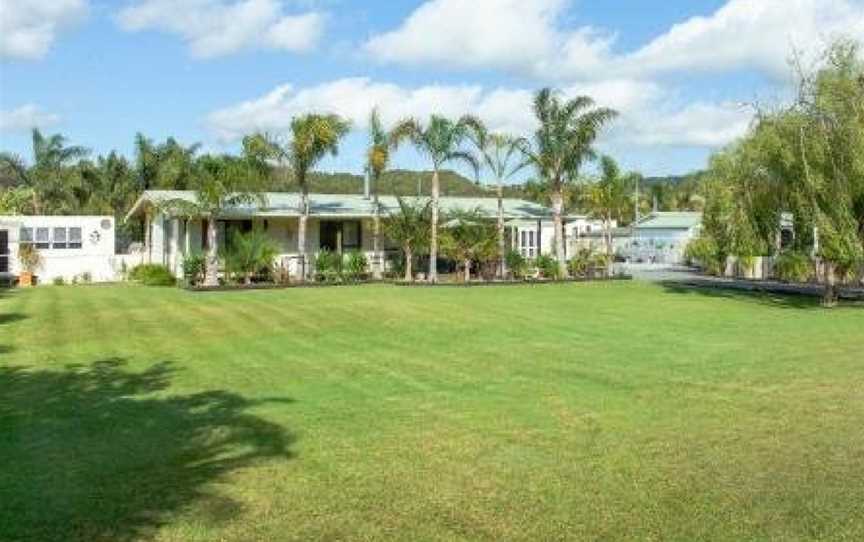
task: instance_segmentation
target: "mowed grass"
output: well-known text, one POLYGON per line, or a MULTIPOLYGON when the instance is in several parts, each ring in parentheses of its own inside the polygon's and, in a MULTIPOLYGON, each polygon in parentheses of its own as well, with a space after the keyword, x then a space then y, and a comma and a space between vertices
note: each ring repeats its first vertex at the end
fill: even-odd
POLYGON ((377 286, 206 294, 130 286, 51 287, 0 293, 0 540, 596 540, 864 540, 864 308, 855 305, 827 311, 802 300, 681 292, 641 283, 434 289, 377 286))

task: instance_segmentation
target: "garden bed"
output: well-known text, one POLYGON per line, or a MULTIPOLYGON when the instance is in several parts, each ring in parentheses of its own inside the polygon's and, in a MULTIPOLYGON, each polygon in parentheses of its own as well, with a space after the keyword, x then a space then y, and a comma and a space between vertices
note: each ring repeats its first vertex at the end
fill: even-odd
MULTIPOLYGON (((824 294, 825 289, 824 285, 808 283, 788 283, 770 280, 758 280, 734 279, 715 277, 706 277, 679 281, 670 281, 674 286, 679 287, 698 289, 721 289, 763 293, 820 297, 824 294)), ((864 288, 849 286, 842 286, 837 289, 841 300, 864 301, 864 288)))
POLYGON ((613 281, 632 280, 633 277, 629 275, 622 275, 609 278, 578 278, 551 280, 547 279, 509 280, 475 281, 467 282, 442 282, 432 283, 424 281, 416 281, 412 282, 400 281, 394 281, 393 284, 397 286, 414 287, 469 287, 502 286, 538 285, 595 282, 604 282, 613 281))
POLYGON ((313 288, 336 287, 356 286, 391 283, 393 281, 383 280, 361 280, 363 281, 341 282, 300 282, 280 284, 276 283, 231 284, 224 284, 217 286, 186 286, 182 287, 185 291, 196 292, 244 291, 265 290, 278 290, 300 288, 313 288))

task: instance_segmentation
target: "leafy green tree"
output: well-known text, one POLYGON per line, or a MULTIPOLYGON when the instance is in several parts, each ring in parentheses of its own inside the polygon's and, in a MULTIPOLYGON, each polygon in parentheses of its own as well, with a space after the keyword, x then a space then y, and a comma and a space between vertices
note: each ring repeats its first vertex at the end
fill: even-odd
POLYGON ((548 186, 553 215, 555 252, 558 262, 560 276, 567 277, 567 270, 563 234, 563 213, 565 188, 578 179, 583 165, 596 157, 594 144, 600 132, 617 114, 614 110, 595 106, 594 102, 590 97, 582 96, 563 101, 556 92, 548 87, 537 92, 534 101, 534 110, 539 126, 531 138, 520 146, 527 162, 535 167, 538 177, 548 186))
POLYGON ((38 128, 32 130, 32 165, 28 166, 21 157, 10 153, 0 153, 0 166, 20 184, 29 188, 32 201, 32 213, 37 214, 49 214, 69 210, 74 207, 74 196, 71 189, 78 181, 74 167, 77 161, 87 156, 90 152, 86 148, 78 146, 68 146, 66 138, 59 133, 45 137, 38 128))
POLYGON ((397 196, 398 210, 387 215, 382 222, 384 232, 388 238, 399 245, 403 252, 405 273, 404 280, 408 282, 413 281, 413 271, 412 266, 414 256, 427 248, 429 244, 430 228, 432 213, 432 200, 410 200, 397 196))
POLYGON ((140 191, 154 189, 183 190, 190 189, 193 183, 192 178, 195 174, 196 158, 200 148, 200 144, 185 146, 172 137, 167 138, 164 143, 158 144, 138 133, 135 138, 135 165, 138 188, 140 191))
POLYGON ((479 163, 475 156, 463 148, 473 129, 479 122, 471 117, 464 117, 455 121, 433 114, 425 126, 414 119, 403 120, 394 127, 391 136, 396 147, 403 141, 410 141, 420 153, 426 156, 432 162, 431 215, 429 246, 429 266, 428 281, 437 282, 438 231, 439 221, 440 173, 445 164, 461 162, 467 164, 477 172, 479 168, 479 163))
POLYGON ((496 229, 495 223, 484 216, 480 210, 460 211, 448 213, 441 237, 441 244, 442 252, 448 257, 459 263, 463 268, 465 283, 470 282, 472 263, 480 264, 495 258, 497 250, 496 229))
POLYGON ((496 225, 498 245, 498 262, 497 271, 498 277, 503 279, 506 274, 506 259, 507 249, 505 239, 503 200, 504 196, 504 183, 527 165, 521 158, 520 141, 516 138, 503 134, 491 133, 481 124, 475 124, 474 129, 473 140, 479 152, 483 166, 491 173, 495 182, 498 207, 496 225))
POLYGON ((599 180, 587 187, 584 193, 584 198, 591 215, 601 220, 603 224, 607 272, 611 277, 613 261, 613 237, 612 226, 613 222, 621 222, 631 211, 631 194, 630 190, 633 185, 633 174, 627 175, 622 175, 618 166, 614 159, 605 155, 601 159, 601 174, 599 180))

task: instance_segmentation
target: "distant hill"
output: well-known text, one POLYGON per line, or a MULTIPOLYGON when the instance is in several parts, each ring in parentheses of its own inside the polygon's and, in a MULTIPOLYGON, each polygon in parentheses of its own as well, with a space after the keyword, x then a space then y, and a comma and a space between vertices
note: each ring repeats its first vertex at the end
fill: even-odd
MULTIPOLYGON (((427 196, 431 195, 432 171, 391 170, 384 174, 378 186, 379 194, 408 196, 420 194, 427 196)), ((363 176, 349 173, 326 173, 316 172, 309 175, 310 192, 341 194, 362 194, 364 187, 363 176)), ((445 196, 495 197, 495 186, 485 187, 453 171, 445 170, 439 174, 441 194, 445 196)), ((520 186, 505 187, 505 197, 526 197, 520 186)), ((290 191, 298 190, 297 184, 290 182, 280 189, 290 191)))

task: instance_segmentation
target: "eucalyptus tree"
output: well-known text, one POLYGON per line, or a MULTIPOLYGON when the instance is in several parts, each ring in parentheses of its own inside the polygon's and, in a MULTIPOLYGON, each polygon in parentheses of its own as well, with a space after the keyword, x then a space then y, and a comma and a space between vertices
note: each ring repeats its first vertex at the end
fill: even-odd
POLYGON ((381 277, 383 262, 381 251, 381 218, 379 196, 380 179, 389 166, 391 154, 395 147, 395 142, 391 134, 384 127, 376 107, 370 115, 369 124, 369 146, 367 150, 365 171, 369 179, 373 202, 374 215, 373 250, 375 262, 373 273, 376 279, 381 277))
POLYGON ((613 253, 613 237, 612 226, 613 222, 623 220, 631 212, 631 201, 630 192, 634 179, 633 175, 622 175, 616 162, 609 156, 602 156, 600 165, 601 175, 597 182, 588 186, 584 193, 584 200, 591 214, 602 220, 607 270, 607 274, 612 275, 613 253))
POLYGON ((307 226, 310 210, 308 175, 320 161, 329 155, 337 156, 339 147, 339 143, 350 129, 350 122, 337 115, 316 113, 296 117, 291 121, 289 138, 286 143, 265 135, 255 136, 254 142, 266 142, 267 154, 279 164, 287 164, 294 181, 301 189, 300 213, 298 229, 298 251, 300 259, 300 281, 305 280, 309 270, 306 244, 307 226))
POLYGON ((521 158, 520 148, 520 140, 508 135, 488 132, 482 124, 477 123, 474 128, 473 140, 478 149, 483 166, 491 172, 496 185, 497 207, 497 215, 496 228, 498 248, 498 260, 497 273, 500 278, 504 278, 506 271, 506 247, 504 229, 503 191, 504 183, 527 165, 521 158))
POLYGON ((429 247, 429 262, 428 281, 437 282, 438 235, 440 196, 440 171, 448 163, 465 163, 475 170, 475 175, 479 170, 479 163, 476 157, 464 147, 473 129, 479 122, 475 118, 466 116, 454 121, 438 115, 432 115, 425 127, 414 119, 407 119, 400 122, 394 127, 391 136, 395 147, 405 140, 410 141, 418 151, 430 160, 432 166, 431 217, 429 247))
POLYGON ((432 212, 432 200, 407 200, 397 196, 398 210, 387 215, 383 221, 383 229, 389 239, 398 244, 402 250, 405 266, 404 273, 404 280, 408 282, 413 281, 413 258, 419 251, 428 247, 432 212))
POLYGON ((74 197, 71 190, 73 185, 77 181, 73 167, 77 161, 84 158, 89 154, 89 150, 80 146, 67 146, 67 138, 60 134, 44 136, 38 128, 32 130, 32 165, 28 166, 21 157, 10 153, 0 153, 0 167, 20 184, 29 188, 34 214, 45 214, 69 209, 70 199, 74 197))
POLYGON ((533 109, 539 125, 532 137, 521 145, 525 160, 535 168, 540 179, 548 186, 553 214, 555 251, 561 276, 567 276, 567 269, 563 235, 563 213, 564 193, 567 186, 576 181, 585 162, 596 158, 594 144, 602 128, 618 115, 613 109, 596 107, 592 98, 583 95, 565 101, 552 89, 544 88, 535 95, 533 109))

